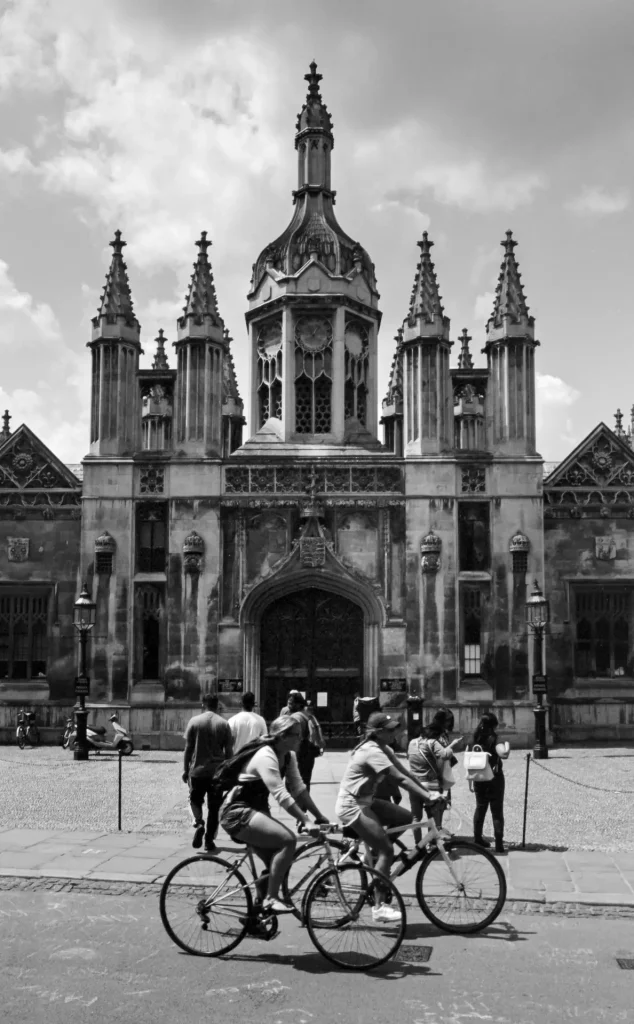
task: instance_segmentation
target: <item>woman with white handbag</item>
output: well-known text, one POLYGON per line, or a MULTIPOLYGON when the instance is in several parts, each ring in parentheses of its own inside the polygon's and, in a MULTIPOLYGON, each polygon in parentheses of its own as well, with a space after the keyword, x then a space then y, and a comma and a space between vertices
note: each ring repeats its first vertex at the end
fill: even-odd
POLYGON ((468 776, 476 776, 471 782, 476 800, 476 808, 474 814, 474 842, 485 848, 491 845, 483 836, 483 828, 487 810, 491 811, 495 841, 495 853, 504 853, 504 818, 503 809, 505 786, 505 780, 501 761, 509 756, 509 743, 499 743, 496 731, 499 719, 491 712, 483 715, 474 733, 474 751, 465 754, 465 768, 468 776), (475 747, 479 747, 485 759, 485 768, 481 770, 469 766, 474 760, 475 747))
MULTIPOLYGON (((463 741, 461 736, 450 742, 449 733, 453 730, 454 720, 450 709, 441 708, 424 731, 424 736, 411 740, 408 749, 408 760, 411 773, 421 785, 444 796, 448 806, 451 801, 450 787, 455 783, 451 765, 458 763, 453 750, 463 741)), ((410 804, 415 820, 421 820, 424 805, 415 794, 410 794, 410 804)), ((442 826, 443 805, 442 809, 434 810, 433 817, 438 827, 442 826)), ((414 830, 414 840, 420 842, 421 835, 419 830, 414 830)))

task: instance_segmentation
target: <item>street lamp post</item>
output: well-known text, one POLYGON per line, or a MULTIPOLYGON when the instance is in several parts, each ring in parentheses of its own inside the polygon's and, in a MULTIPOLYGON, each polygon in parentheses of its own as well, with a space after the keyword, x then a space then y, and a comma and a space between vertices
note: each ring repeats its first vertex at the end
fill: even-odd
POLYGON ((543 697, 547 692, 547 678, 544 671, 544 633, 549 621, 549 603, 540 590, 535 579, 533 592, 526 602, 526 620, 528 628, 533 632, 535 640, 534 655, 533 693, 537 698, 537 704, 534 708, 535 724, 535 743, 533 753, 534 759, 548 759, 548 750, 546 740, 546 719, 547 709, 543 704, 543 697))
POLYGON ((85 706, 85 697, 89 692, 89 685, 90 681, 87 675, 86 653, 88 634, 94 627, 96 615, 96 605, 91 599, 88 593, 86 583, 84 583, 82 590, 74 605, 74 624, 79 636, 80 650, 80 661, 79 674, 75 681, 75 692, 80 705, 75 709, 76 731, 76 741, 74 753, 74 760, 88 760, 87 732, 87 712, 85 706))

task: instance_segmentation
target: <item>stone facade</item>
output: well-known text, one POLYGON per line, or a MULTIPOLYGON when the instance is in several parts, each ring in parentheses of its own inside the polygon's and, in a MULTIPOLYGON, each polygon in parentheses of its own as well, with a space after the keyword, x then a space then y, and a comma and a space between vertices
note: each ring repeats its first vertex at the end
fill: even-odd
MULTIPOLYGON (((495 707, 503 734, 517 745, 532 741, 532 653, 524 625, 527 591, 534 578, 545 584, 554 614, 547 655, 556 722, 563 730, 574 701, 594 701, 599 693, 627 695, 631 661, 618 638, 620 584, 629 582, 630 471, 634 486, 634 457, 625 441, 603 427, 548 480, 544 518, 542 467, 535 440, 535 338, 509 231, 506 236, 492 315, 486 326, 485 364, 476 368, 464 329, 456 366, 451 367, 451 328, 440 298, 428 235, 422 237, 409 308, 398 333, 379 439, 377 363, 381 316, 374 266, 367 252, 338 226, 331 183, 332 120, 322 100, 316 66, 310 65, 307 97, 297 123, 298 184, 291 223, 255 260, 246 314, 252 373, 250 400, 251 437, 242 443, 243 415, 227 330, 220 315, 205 231, 175 336, 176 368, 170 368, 162 329, 152 369, 139 369, 140 339, 119 231, 89 346, 92 360, 91 434, 81 482, 24 427, 0 434, 0 732, 6 734, 15 702, 41 703, 46 736, 60 727, 72 701, 76 646, 72 624, 72 601, 85 580, 98 608, 90 645, 90 705, 99 722, 116 706, 139 742, 178 747, 184 723, 206 691, 218 691, 225 714, 238 707, 243 689, 252 689, 269 720, 279 711, 291 686, 308 693, 331 741, 350 741, 353 695, 374 696, 402 720, 404 741, 407 712, 428 717, 443 703, 454 708, 461 732, 470 733, 484 709, 495 707), (582 683, 572 675, 570 597, 578 578, 617 585, 610 606, 610 679, 582 683)), ((593 633, 588 657, 606 659, 593 633)))

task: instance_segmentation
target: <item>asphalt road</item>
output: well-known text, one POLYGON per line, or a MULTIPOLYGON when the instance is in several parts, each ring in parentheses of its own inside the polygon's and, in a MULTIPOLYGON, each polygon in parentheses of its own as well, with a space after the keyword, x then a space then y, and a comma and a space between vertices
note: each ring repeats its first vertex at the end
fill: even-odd
POLYGON ((81 895, 9 891, 0 893, 0 933, 2 937, 1 1014, 4 1024, 65 1024, 128 1021, 141 1024, 197 1024, 207 1020, 224 1024, 382 1024, 473 1024, 484 1020, 497 1024, 552 1024, 630 1020, 634 998, 634 971, 619 969, 616 956, 634 957, 634 921, 505 915, 483 935, 469 938, 443 935, 428 924, 417 909, 408 911, 409 927, 403 957, 371 973, 359 975, 337 970, 322 959, 293 919, 285 918, 280 936, 268 944, 248 939, 224 961, 195 958, 180 952, 163 932, 155 897, 81 895), (428 963, 413 962, 412 947, 432 949, 428 963))

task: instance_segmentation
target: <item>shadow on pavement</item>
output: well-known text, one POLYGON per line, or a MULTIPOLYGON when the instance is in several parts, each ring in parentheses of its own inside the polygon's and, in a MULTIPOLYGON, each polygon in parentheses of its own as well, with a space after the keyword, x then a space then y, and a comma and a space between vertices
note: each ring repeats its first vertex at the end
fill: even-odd
POLYGON ((229 954, 225 957, 213 958, 222 961, 239 961, 245 963, 268 963, 272 965, 280 965, 289 966, 301 972, 312 974, 327 974, 336 973, 349 976, 365 974, 368 978, 375 977, 385 980, 397 980, 406 976, 442 976, 442 972, 437 972, 425 965, 404 962, 398 959, 398 951, 394 959, 376 968, 364 971, 355 971, 339 967, 329 962, 318 953, 298 954, 263 954, 259 952, 252 955, 238 954, 229 954))
MULTIPOLYGON (((464 938, 474 940, 481 938, 511 942, 524 942, 528 940, 524 936, 531 936, 537 933, 532 930, 519 930, 512 924, 502 921, 497 921, 482 931, 471 934, 463 934, 464 938)), ((407 940, 416 939, 441 940, 439 939, 456 938, 452 933, 442 932, 430 923, 422 923, 418 924, 408 924, 407 931, 407 940)))

